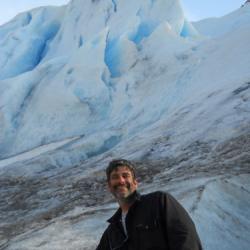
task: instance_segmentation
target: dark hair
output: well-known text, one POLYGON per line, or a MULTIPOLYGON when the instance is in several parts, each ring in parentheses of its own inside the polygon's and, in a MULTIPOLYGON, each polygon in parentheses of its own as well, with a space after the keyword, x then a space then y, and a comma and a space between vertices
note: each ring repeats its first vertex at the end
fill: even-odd
POLYGON ((135 167, 133 163, 127 160, 123 159, 115 159, 111 161, 106 169, 106 174, 108 182, 110 180, 110 176, 111 172, 119 167, 124 166, 128 168, 131 172, 133 176, 133 178, 136 178, 135 169, 135 167))

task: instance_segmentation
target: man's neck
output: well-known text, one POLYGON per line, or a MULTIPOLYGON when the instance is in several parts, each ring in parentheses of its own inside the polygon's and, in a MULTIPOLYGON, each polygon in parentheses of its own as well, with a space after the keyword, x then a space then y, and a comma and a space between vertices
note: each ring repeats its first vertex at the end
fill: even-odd
POLYGON ((129 209, 134 203, 136 199, 136 190, 135 192, 130 195, 130 196, 125 199, 118 200, 118 202, 123 213, 127 213, 129 209))
POLYGON ((123 203, 119 202, 120 207, 123 213, 127 213, 132 204, 123 203))

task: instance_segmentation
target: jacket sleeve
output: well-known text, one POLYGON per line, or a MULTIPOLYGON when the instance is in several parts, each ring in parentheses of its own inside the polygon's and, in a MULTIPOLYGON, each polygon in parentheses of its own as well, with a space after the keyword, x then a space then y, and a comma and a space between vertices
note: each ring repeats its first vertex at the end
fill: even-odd
POLYGON ((109 246, 108 238, 107 233, 107 229, 103 234, 100 241, 98 246, 97 246, 96 250, 108 250, 110 249, 109 246))
POLYGON ((170 250, 202 250, 201 243, 194 224, 191 218, 187 212, 176 199, 167 193, 162 193, 161 198, 161 204, 163 215, 166 233, 167 240, 170 250))

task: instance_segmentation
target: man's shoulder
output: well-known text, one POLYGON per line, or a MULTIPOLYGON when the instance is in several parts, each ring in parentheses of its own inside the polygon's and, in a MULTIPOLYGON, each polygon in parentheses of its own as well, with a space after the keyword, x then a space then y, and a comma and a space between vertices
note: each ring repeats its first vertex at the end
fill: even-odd
POLYGON ((105 229, 103 233, 103 237, 107 237, 107 235, 108 235, 111 230, 112 232, 112 224, 110 221, 109 223, 105 229))
POLYGON ((148 193, 141 195, 142 200, 144 199, 148 200, 146 199, 158 199, 164 197, 170 196, 171 195, 167 192, 159 190, 160 191, 156 191, 148 193))
POLYGON ((169 195, 169 193, 165 191, 157 190, 159 191, 155 191, 148 193, 146 193, 141 196, 143 196, 147 197, 147 196, 151 197, 149 196, 156 196, 169 195))
POLYGON ((163 191, 155 191, 149 193, 143 194, 139 197, 141 197, 138 203, 136 204, 140 205, 136 208, 141 209, 146 213, 148 212, 146 211, 159 211, 157 210, 164 207, 168 199, 168 193, 163 191))

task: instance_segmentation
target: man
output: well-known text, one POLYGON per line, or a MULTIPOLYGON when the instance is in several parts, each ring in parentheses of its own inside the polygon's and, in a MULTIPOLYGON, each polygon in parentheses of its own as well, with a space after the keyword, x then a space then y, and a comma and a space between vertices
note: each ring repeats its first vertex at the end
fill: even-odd
POLYGON ((201 244, 193 222, 188 214, 185 210, 170 194, 162 192, 155 192, 144 195, 140 195, 137 191, 138 183, 136 179, 135 170, 133 164, 127 160, 119 159, 110 162, 106 170, 107 180, 109 189, 118 202, 120 207, 112 217, 107 221, 110 223, 104 233, 96 250, 202 250, 201 244))

